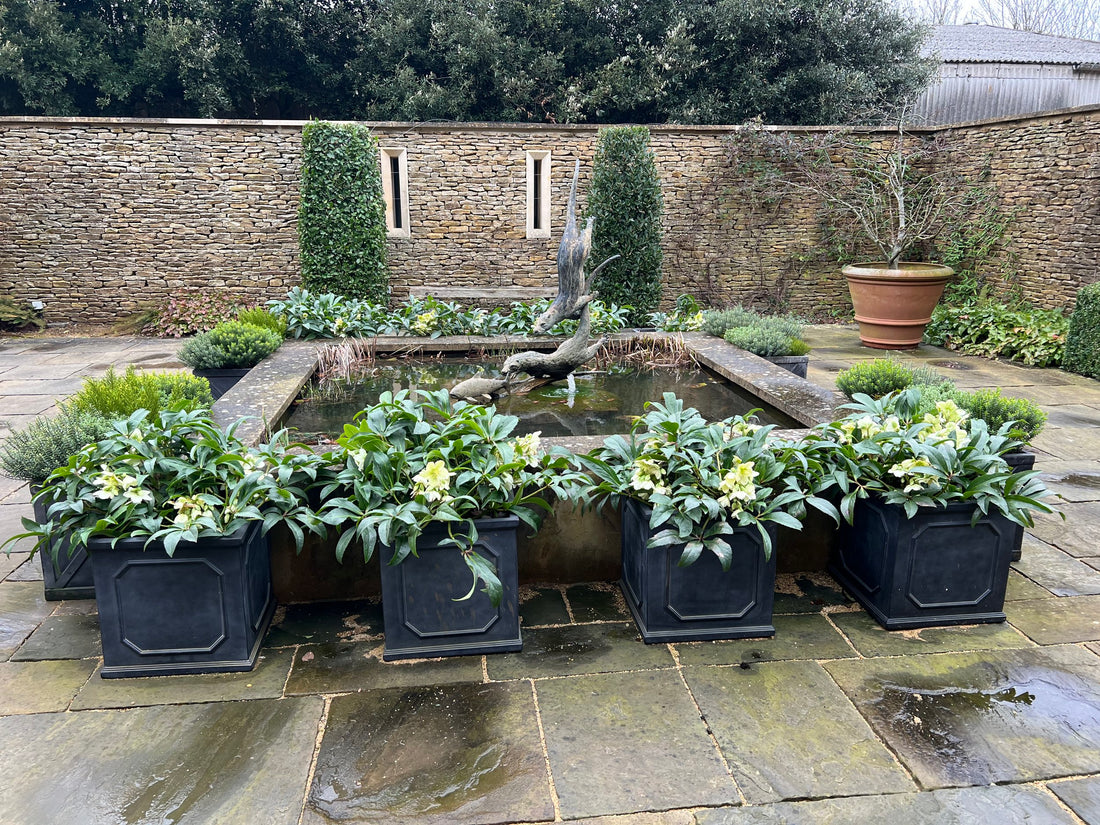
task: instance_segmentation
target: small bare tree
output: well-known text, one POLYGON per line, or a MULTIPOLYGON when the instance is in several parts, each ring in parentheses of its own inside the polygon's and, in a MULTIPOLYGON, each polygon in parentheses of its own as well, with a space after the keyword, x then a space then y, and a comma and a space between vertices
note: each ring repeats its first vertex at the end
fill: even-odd
POLYGON ((1093 39, 1100 37, 1100 4, 1095 0, 977 0, 977 21, 990 25, 1066 37, 1093 39))
POLYGON ((898 269, 904 252, 917 244, 935 239, 947 229, 961 222, 973 208, 974 189, 955 169, 947 136, 908 135, 900 125, 891 136, 877 141, 848 130, 800 133, 755 124, 742 127, 730 138, 731 163, 741 169, 753 171, 755 191, 813 194, 835 213, 847 218, 881 253, 889 269, 898 269))

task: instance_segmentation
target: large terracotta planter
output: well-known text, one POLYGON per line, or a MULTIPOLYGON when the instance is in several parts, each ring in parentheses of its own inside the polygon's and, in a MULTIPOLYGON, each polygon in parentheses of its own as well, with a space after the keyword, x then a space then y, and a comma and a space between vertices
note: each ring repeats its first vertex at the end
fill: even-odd
POLYGON ((901 262, 898 269, 888 269, 884 263, 859 264, 844 266, 843 272, 847 279, 859 328, 861 342, 866 346, 880 349, 912 349, 920 344, 926 327, 948 281, 955 272, 949 267, 936 264, 901 262))

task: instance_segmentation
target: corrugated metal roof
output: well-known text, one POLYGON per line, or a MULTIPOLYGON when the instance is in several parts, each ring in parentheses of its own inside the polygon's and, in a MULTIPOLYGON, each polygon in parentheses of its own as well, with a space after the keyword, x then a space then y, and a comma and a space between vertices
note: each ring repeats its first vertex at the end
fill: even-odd
POLYGON ((1100 42, 1056 36, 976 24, 936 26, 921 50, 926 54, 937 54, 942 62, 1065 64, 1100 63, 1100 42))

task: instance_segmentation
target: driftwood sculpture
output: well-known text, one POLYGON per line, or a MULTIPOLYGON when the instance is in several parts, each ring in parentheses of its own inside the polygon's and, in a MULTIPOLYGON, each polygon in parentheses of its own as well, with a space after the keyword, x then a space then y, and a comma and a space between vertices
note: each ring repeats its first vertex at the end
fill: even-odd
MULTIPOLYGON (((576 162, 567 211, 567 219, 557 256, 558 282, 558 293, 551 305, 536 321, 532 329, 535 334, 544 333, 562 320, 578 318, 582 309, 596 296, 585 292, 586 282, 584 266, 591 248, 594 218, 588 218, 583 232, 578 230, 576 214, 576 202, 580 163, 579 158, 576 162)), ((596 275, 606 264, 620 257, 616 255, 609 258, 599 265, 592 275, 596 275)))
MULTIPOLYGON (((521 394, 550 382, 564 378, 595 356, 604 341, 602 337, 593 345, 588 344, 591 331, 590 304, 596 294, 587 292, 584 265, 590 251, 594 219, 588 219, 583 232, 578 230, 576 214, 576 199, 581 163, 577 160, 568 205, 567 220, 557 257, 559 287, 558 294, 546 312, 542 313, 533 325, 533 333, 544 333, 562 320, 579 319, 578 327, 574 335, 565 341, 552 353, 528 351, 515 354, 504 360, 502 378, 492 378, 482 374, 461 382, 449 391, 452 397, 472 401, 486 401, 510 393, 521 394), (530 376, 529 380, 516 383, 520 373, 530 376)), ((605 265, 620 256, 614 255, 599 265, 591 275, 596 275, 605 265)))

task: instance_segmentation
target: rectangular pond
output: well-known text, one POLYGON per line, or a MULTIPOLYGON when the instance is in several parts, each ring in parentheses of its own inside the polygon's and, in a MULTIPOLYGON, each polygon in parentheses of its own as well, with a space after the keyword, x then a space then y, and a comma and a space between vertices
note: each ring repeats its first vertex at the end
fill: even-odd
MULTIPOLYGON (((639 367, 621 363, 604 370, 580 371, 568 379, 539 387, 529 393, 504 396, 495 401, 497 409, 519 417, 516 435, 539 431, 544 437, 602 435, 628 432, 635 416, 644 414, 646 401, 661 399, 663 392, 672 392, 711 421, 756 410, 760 423, 796 428, 799 423, 747 391, 702 368, 639 367)), ((289 413, 283 424, 304 434, 317 433, 336 435, 363 408, 375 403, 382 392, 402 389, 429 390, 449 388, 483 370, 487 376, 499 375, 499 360, 444 359, 423 361, 379 360, 354 382, 312 380, 289 413)))

